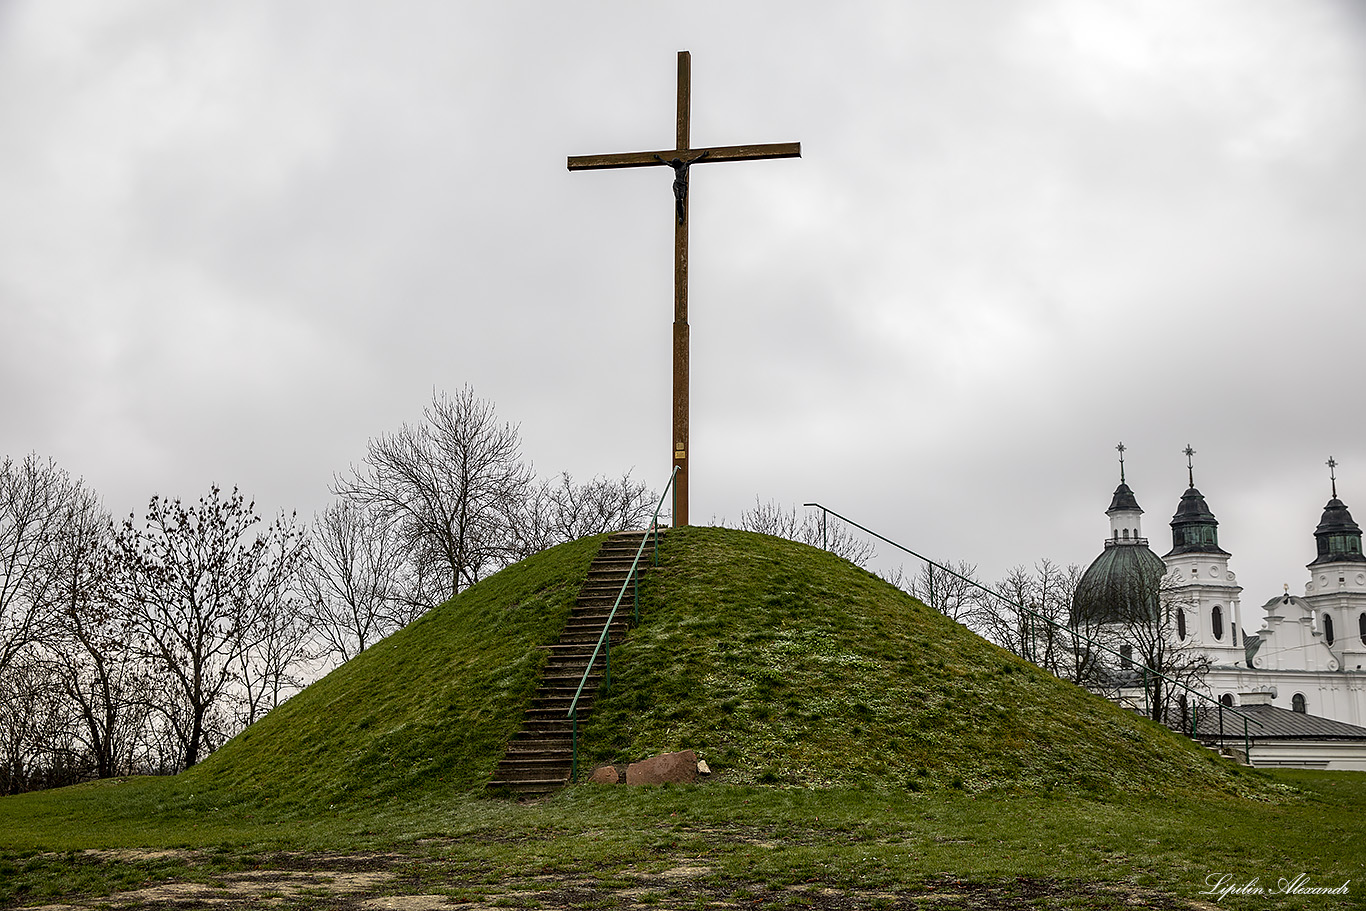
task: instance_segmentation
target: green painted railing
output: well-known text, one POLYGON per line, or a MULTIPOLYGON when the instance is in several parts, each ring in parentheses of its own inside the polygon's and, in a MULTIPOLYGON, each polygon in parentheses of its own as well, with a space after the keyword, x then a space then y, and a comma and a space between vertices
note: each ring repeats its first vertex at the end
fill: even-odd
MULTIPOLYGON (((1023 613, 1046 623, 1064 632, 1075 641, 1082 641, 1125 662, 1135 663, 1132 657, 1126 657, 1113 649, 1023 605, 1015 602, 969 578, 962 575, 818 503, 804 503, 807 508, 817 508, 822 511, 821 526, 823 547, 825 543, 827 514, 836 517, 847 524, 944 572, 1023 613)), ((1150 674, 1191 694, 1199 699, 1217 706, 1219 721, 1219 741, 1223 742, 1224 714, 1226 710, 1243 721, 1243 736, 1246 762, 1251 765, 1249 724, 1264 728, 1262 723, 1179 681, 1173 679, 1145 665, 1139 665, 1144 681, 1145 715, 1150 716, 1151 712, 1148 706, 1148 679, 1150 674)), ((1196 738, 1196 707, 1192 706, 1190 732, 1192 739, 1196 738)))
POLYGON ((632 591, 634 623, 639 623, 639 564, 646 542, 653 540, 653 564, 658 565, 659 512, 674 486, 680 466, 675 466, 656 507, 632 562, 629 573, 617 595, 570 705, 567 716, 571 722, 572 752, 571 781, 577 780, 577 714, 579 702, 599 655, 603 654, 604 672, 601 685, 604 689, 610 686, 610 632, 611 625, 629 587, 632 591))

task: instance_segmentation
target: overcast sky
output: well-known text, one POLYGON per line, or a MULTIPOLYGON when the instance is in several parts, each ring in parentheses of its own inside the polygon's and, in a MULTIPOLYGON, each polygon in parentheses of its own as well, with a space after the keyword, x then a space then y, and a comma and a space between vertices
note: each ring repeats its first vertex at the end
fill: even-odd
POLYGON ((634 475, 658 488, 668 475, 673 175, 666 168, 568 173, 565 156, 671 147, 677 50, 693 52, 693 145, 801 141, 802 159, 702 165, 692 175, 692 520, 736 516, 757 497, 793 505, 814 499, 922 552, 976 564, 987 580, 1042 557, 1086 565, 1101 549, 1119 442, 1156 551, 1170 548, 1168 522, 1186 485, 1186 443, 1250 607, 1303 584, 1334 455, 1342 498, 1366 521, 1366 433, 1361 394, 1366 312, 1366 14, 1349 0, 1154 2, 600 3, 0 1, 0 454, 51 456, 98 491, 116 515, 142 508, 151 494, 197 498, 213 483, 240 486, 265 511, 322 509, 332 476, 363 457, 367 439, 417 418, 434 391, 471 386, 521 429, 526 454, 541 474, 634 475))

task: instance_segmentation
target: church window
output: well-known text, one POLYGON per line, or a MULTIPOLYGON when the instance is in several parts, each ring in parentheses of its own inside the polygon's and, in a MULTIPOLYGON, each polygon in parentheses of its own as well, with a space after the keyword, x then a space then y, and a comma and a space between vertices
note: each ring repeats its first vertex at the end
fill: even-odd
POLYGON ((1129 540, 1129 529, 1125 528, 1122 536, 1124 540, 1129 540))
POLYGON ((1295 693, 1292 698, 1292 711, 1303 714, 1307 712, 1306 700, 1304 695, 1300 693, 1295 693))
MULTIPOLYGON (((1176 614, 1176 620, 1178 636, 1180 640, 1185 641, 1187 634, 1185 613, 1183 609, 1178 608, 1176 614)), ((1366 617, 1365 613, 1362 617, 1366 617)))
POLYGON ((1363 645, 1366 645, 1366 612, 1363 612, 1359 618, 1359 632, 1363 645))
POLYGON ((1211 619, 1212 633, 1215 640, 1222 640, 1223 632, 1223 615, 1221 606, 1215 605, 1212 610, 1211 615, 1211 619))
POLYGON ((1125 644, 1120 646, 1121 667, 1126 669, 1132 667, 1132 654, 1133 650, 1131 645, 1125 644))
POLYGON ((1220 696, 1219 701, 1222 706, 1231 708, 1234 704, 1234 700, 1232 694, 1226 693, 1220 696))
POLYGON ((1323 630, 1326 641, 1329 646, 1333 645, 1335 640, 1332 616, 1325 612, 1323 615, 1323 630))

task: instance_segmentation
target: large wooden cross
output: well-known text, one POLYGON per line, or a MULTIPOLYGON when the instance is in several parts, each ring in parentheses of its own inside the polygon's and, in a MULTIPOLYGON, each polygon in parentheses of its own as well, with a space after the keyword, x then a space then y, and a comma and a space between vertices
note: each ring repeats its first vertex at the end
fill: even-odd
POLYGON ((668 166, 674 171, 675 270, 674 275, 672 463, 676 468, 673 525, 688 525, 689 395, 688 254, 688 174, 690 166, 697 163, 800 157, 800 143, 785 143, 716 147, 693 149, 690 144, 690 53, 681 50, 678 54, 676 143, 672 150, 568 157, 568 170, 581 170, 668 166))

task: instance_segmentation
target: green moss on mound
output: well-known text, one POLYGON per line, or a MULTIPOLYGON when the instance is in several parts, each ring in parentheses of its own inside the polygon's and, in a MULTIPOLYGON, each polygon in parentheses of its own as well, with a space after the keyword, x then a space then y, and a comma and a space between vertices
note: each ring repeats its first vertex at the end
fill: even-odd
POLYGON ((1230 791, 1252 786, 1254 777, 1172 732, 1053 677, 977 636, 871 574, 818 549, 776 538, 728 529, 686 528, 668 533, 661 547, 661 564, 642 583, 642 624, 613 655, 613 687, 601 695, 584 732, 584 752, 589 761, 624 761, 677 749, 696 748, 721 780, 812 786, 868 784, 916 789, 960 788, 970 792, 1062 793, 1090 795, 1230 791))
POLYGON ((482 787, 498 763, 539 680, 546 653, 536 647, 555 642, 603 538, 598 536, 556 547, 487 578, 351 660, 270 713, 181 778, 207 789, 224 788, 247 799, 290 801, 304 806, 406 796, 430 787, 456 791, 482 787))

